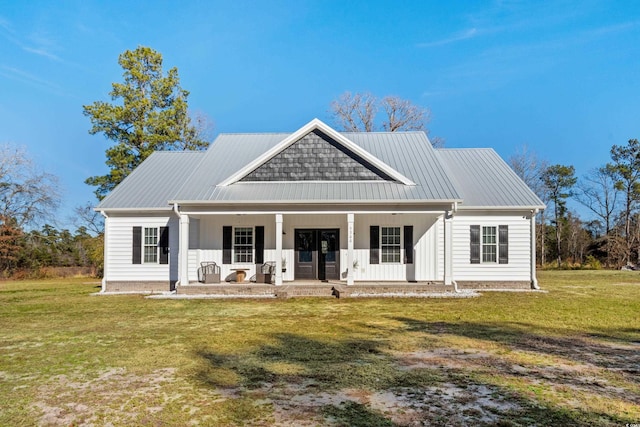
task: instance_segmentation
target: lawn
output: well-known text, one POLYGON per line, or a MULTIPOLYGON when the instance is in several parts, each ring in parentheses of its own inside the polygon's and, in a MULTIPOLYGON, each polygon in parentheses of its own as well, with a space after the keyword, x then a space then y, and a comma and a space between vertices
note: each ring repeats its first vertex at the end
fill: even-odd
POLYGON ((154 300, 135 295, 91 296, 97 285, 84 279, 0 283, 0 425, 151 425, 342 425, 346 426, 449 425, 616 425, 640 422, 640 272, 565 271, 539 273, 540 283, 547 293, 484 293, 481 297, 465 299, 340 299, 238 300, 154 300))

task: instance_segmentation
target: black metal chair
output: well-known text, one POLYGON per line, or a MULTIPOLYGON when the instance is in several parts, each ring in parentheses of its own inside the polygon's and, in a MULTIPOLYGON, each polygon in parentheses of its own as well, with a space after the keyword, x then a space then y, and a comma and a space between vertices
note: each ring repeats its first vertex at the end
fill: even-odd
POLYGON ((211 284, 216 283, 220 283, 221 278, 220 267, 214 262, 201 262, 201 266, 198 270, 198 280, 200 283, 211 284))
POLYGON ((256 266, 256 272, 255 279, 256 283, 262 283, 271 284, 274 277, 276 262, 266 262, 260 266, 256 266))

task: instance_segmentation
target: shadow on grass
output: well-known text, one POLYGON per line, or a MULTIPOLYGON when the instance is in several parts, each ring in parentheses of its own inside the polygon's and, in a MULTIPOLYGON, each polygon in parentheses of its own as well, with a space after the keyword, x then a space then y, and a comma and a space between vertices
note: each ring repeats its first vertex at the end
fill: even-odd
MULTIPOLYGON (((517 350, 527 351, 566 358, 573 361, 634 375, 630 380, 640 382, 640 350, 632 339, 622 342, 631 346, 623 346, 612 343, 600 342, 580 336, 560 336, 564 331, 549 330, 549 335, 545 335, 529 332, 534 326, 521 323, 467 323, 424 322, 415 319, 399 317, 394 319, 407 325, 407 329, 413 331, 420 331, 432 334, 451 334, 470 338, 493 341, 507 346, 517 350)), ((591 337, 604 337, 609 338, 613 336, 620 337, 617 333, 601 331, 591 337)), ((635 329, 630 329, 629 334, 633 334, 635 329)))
MULTIPOLYGON (((468 366, 444 367, 437 364, 409 369, 389 351, 386 343, 369 340, 350 340, 325 342, 294 334, 276 334, 274 344, 258 346, 254 351, 239 354, 227 355, 204 349, 196 352, 205 365, 196 375, 198 382, 214 389, 231 389, 235 393, 254 393, 258 396, 266 394, 274 399, 274 407, 295 397, 337 393, 346 390, 366 390, 370 392, 401 392, 408 390, 418 391, 421 422, 431 425, 464 425, 470 422, 483 424, 482 418, 459 418, 454 423, 450 417, 457 417, 448 404, 464 398, 476 403, 478 408, 483 407, 482 398, 470 391, 466 397, 445 397, 452 384, 457 384, 456 390, 473 390, 486 385, 504 401, 517 402, 517 409, 490 410, 499 417, 498 425, 512 425, 536 423, 540 425, 599 425, 622 424, 634 421, 596 412, 581 411, 559 405, 546 404, 533 393, 523 393, 492 384, 483 382, 477 374, 483 369, 483 364, 488 363, 487 373, 500 374, 505 361, 497 357, 490 360, 477 360, 468 366)), ((537 348, 530 340, 547 339, 546 352, 563 352, 572 350, 560 348, 570 344, 564 341, 548 341, 548 337, 532 336, 517 328, 493 325, 430 323, 407 318, 400 318, 410 329, 432 333, 445 333, 502 342, 524 349, 537 348)), ((368 401, 348 398, 315 405, 315 416, 325 417, 325 421, 346 426, 370 425, 377 426, 394 426, 391 412, 382 413, 368 406, 368 401)), ((405 411, 398 406, 395 413, 405 411)), ((287 403, 296 406, 297 401, 287 403)))
POLYGON ((397 425, 377 412, 371 410, 364 405, 353 401, 344 402, 339 405, 329 405, 324 407, 322 411, 323 415, 334 423, 341 426, 360 427, 392 427, 397 425))
MULTIPOLYGON (((357 387, 375 390, 401 386, 405 384, 424 385, 434 384, 441 379, 436 372, 424 372, 420 375, 398 370, 393 360, 380 349, 381 343, 365 340, 355 340, 324 342, 293 334, 277 334, 277 345, 265 345, 250 354, 238 355, 223 355, 208 351, 199 351, 198 356, 208 362, 210 366, 233 371, 239 380, 241 385, 250 389, 260 387, 267 383, 272 384, 278 382, 308 386, 320 391, 326 391, 357 387)), ((217 387, 224 387, 227 382, 217 377, 201 372, 199 378, 202 382, 217 387)))

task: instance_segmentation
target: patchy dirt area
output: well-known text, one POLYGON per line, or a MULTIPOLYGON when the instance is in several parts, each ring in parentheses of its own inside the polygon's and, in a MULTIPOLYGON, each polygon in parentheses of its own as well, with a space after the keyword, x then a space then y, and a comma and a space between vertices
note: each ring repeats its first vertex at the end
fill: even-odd
MULTIPOLYGON (((39 387, 32 409, 40 413, 39 424, 44 426, 157 425, 226 425, 230 424, 292 426, 336 425, 446 425, 450 426, 493 425, 532 415, 532 407, 540 408, 538 399, 526 400, 526 387, 539 388, 561 400, 567 395, 562 404, 577 410, 593 410, 588 401, 595 398, 637 411, 640 399, 637 376, 633 374, 640 364, 638 348, 634 345, 595 343, 590 347, 583 341, 579 351, 566 349, 551 352, 556 362, 549 364, 526 358, 528 350, 520 349, 517 364, 512 358, 487 352, 444 348, 393 354, 394 369, 410 375, 421 370, 431 370, 441 376, 430 385, 417 387, 401 385, 387 389, 349 388, 329 391, 308 377, 299 383, 267 382, 252 388, 237 387, 221 388, 197 386, 178 376, 176 369, 159 369, 147 374, 135 374, 120 368, 106 370, 89 379, 80 375, 61 375, 53 377, 39 387), (474 375, 499 375, 511 383, 525 383, 525 392, 480 381, 474 375), (241 418, 226 418, 222 423, 216 414, 225 405, 229 407, 244 405, 241 418), (168 417, 167 413, 179 414, 178 418, 168 417)), ((537 350, 563 345, 550 339, 544 343, 536 342, 537 350)), ((523 342, 521 347, 530 347, 533 343, 523 342)))

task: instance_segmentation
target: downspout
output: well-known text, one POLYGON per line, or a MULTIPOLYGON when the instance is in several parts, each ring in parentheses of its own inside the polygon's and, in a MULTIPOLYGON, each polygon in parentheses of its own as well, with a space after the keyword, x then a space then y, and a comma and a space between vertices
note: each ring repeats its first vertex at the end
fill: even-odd
POLYGON ((107 261, 108 249, 107 228, 108 224, 107 223, 108 215, 103 211, 99 211, 105 219, 104 235, 103 262, 103 277, 101 285, 101 289, 100 293, 106 293, 107 271, 107 261))
POLYGON ((536 271, 536 240, 535 236, 536 232, 535 225, 535 218, 540 209, 531 210, 531 217, 530 221, 531 227, 530 235, 531 245, 531 285, 534 290, 539 290, 540 288, 537 280, 536 271))

